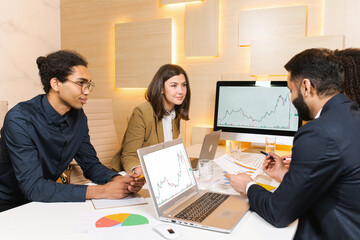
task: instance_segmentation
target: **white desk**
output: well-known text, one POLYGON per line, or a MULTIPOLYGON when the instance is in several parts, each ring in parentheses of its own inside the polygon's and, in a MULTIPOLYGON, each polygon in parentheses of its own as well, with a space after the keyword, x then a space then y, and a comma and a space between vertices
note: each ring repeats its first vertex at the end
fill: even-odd
MULTIPOLYGON (((87 201, 83 203, 31 203, 0 213, 0 224, 1 228, 0 235, 1 239, 9 240, 14 239, 18 240, 21 239, 40 239, 49 240, 58 239, 67 240, 74 239, 78 240, 83 239, 96 239, 92 233, 72 233, 72 228, 76 226, 82 217, 93 212, 102 213, 105 215, 119 213, 132 213, 144 215, 149 219, 150 224, 141 226, 141 234, 146 234, 147 239, 164 239, 150 228, 154 225, 163 223, 155 219, 155 213, 150 199, 148 199, 149 204, 129 207, 116 208, 103 210, 94 210, 91 202, 87 201)), ((266 222, 256 214, 248 211, 244 217, 235 228, 231 234, 227 234, 193 228, 179 225, 175 225, 181 232, 183 236, 181 239, 204 239, 208 240, 231 239, 257 239, 261 240, 266 239, 292 239, 298 223, 294 223, 285 228, 277 229, 266 222)), ((131 233, 132 235, 130 239, 138 239, 144 240, 144 238, 137 236, 137 227, 130 226, 128 230, 121 235, 121 229, 126 227, 119 227, 119 239, 125 239, 131 233)))
MULTIPOLYGON (((165 239, 153 230, 152 226, 164 223, 157 220, 152 204, 151 199, 147 198, 148 204, 127 207, 123 207, 100 210, 94 210, 92 203, 88 201, 81 203, 31 203, 0 213, 0 238, 8 240, 15 239, 41 239, 48 240, 58 239, 67 240, 74 239, 78 240, 85 239, 131 239, 129 240, 142 239, 160 240, 165 239), (149 224, 140 226, 118 227, 116 237, 112 236, 104 237, 110 229, 97 229, 94 231, 85 233, 74 232, 72 229, 79 225, 84 216, 89 216, 103 214, 103 216, 117 213, 131 213, 143 215, 149 219, 149 224)), ((182 236, 181 240, 190 239, 218 240, 237 239, 274 239, 278 240, 285 239, 292 239, 297 227, 297 221, 287 227, 279 229, 272 226, 265 221, 255 213, 248 211, 235 228, 231 234, 227 234, 204 230, 178 225, 174 225, 174 228, 180 230, 182 236)))

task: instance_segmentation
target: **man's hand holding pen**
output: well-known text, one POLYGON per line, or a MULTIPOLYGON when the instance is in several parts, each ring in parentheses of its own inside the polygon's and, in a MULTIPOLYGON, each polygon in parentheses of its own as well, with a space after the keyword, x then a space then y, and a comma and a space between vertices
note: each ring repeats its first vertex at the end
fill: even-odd
POLYGON ((263 171, 269 176, 275 179, 280 182, 282 181, 285 174, 287 173, 288 169, 285 164, 284 162, 284 158, 281 157, 275 154, 270 152, 265 158, 263 165, 263 171))

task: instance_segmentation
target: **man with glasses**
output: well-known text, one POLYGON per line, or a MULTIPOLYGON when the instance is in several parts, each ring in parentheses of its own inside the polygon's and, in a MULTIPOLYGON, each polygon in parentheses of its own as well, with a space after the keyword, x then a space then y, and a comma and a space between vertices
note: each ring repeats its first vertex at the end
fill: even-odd
POLYGON ((82 108, 94 86, 88 72, 86 60, 77 53, 69 51, 58 51, 37 59, 39 73, 45 94, 39 95, 28 101, 19 103, 7 113, 1 133, 0 178, 0 212, 31 201, 48 202, 69 202, 85 201, 85 199, 101 198, 114 199, 126 197, 129 193, 139 191, 144 183, 144 179, 139 180, 138 175, 131 173, 123 177, 101 164, 90 141, 87 119, 82 108), (98 184, 94 186, 63 184, 55 182, 67 167, 73 158, 75 159, 82 169, 85 177, 98 184))

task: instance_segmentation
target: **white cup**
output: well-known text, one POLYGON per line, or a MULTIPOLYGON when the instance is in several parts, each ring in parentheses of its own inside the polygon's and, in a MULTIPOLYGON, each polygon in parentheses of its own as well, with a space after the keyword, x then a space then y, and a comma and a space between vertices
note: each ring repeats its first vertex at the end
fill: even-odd
POLYGON ((199 179, 199 187, 201 188, 210 190, 211 188, 213 177, 213 168, 214 168, 213 164, 214 164, 212 160, 206 159, 199 159, 198 163, 199 179))

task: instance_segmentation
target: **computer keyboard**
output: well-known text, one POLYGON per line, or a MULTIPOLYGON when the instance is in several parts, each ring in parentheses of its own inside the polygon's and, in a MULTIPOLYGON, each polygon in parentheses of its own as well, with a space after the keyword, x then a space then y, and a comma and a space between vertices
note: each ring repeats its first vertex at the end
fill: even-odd
POLYGON ((208 216, 222 203, 229 197, 229 195, 219 194, 220 193, 207 192, 202 196, 183 210, 176 215, 174 216, 177 218, 188 220, 196 222, 201 222, 208 216))

